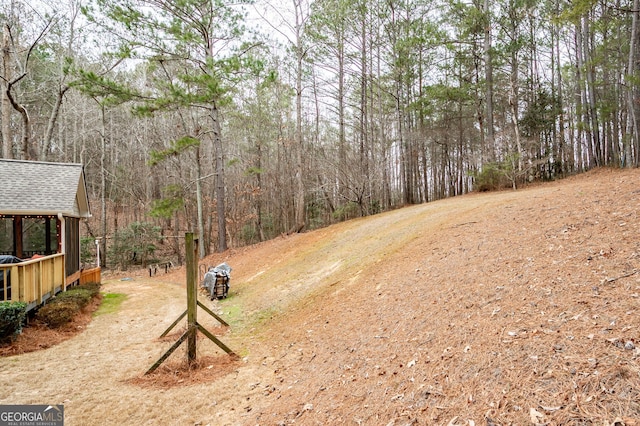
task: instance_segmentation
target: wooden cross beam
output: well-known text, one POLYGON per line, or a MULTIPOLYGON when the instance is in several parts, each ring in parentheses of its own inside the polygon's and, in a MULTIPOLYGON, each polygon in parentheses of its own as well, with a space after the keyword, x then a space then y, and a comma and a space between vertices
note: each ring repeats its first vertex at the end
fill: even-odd
POLYGON ((166 336, 178 323, 182 319, 187 315, 187 330, 182 335, 169 349, 144 375, 150 374, 155 370, 187 339, 187 361, 190 366, 196 359, 196 340, 198 330, 228 354, 235 355, 233 351, 197 322, 197 306, 199 306, 209 314, 215 318, 224 325, 229 326, 225 321, 197 300, 197 264, 198 240, 194 237, 193 233, 185 233, 186 251, 187 275, 187 310, 178 317, 160 337, 166 336))

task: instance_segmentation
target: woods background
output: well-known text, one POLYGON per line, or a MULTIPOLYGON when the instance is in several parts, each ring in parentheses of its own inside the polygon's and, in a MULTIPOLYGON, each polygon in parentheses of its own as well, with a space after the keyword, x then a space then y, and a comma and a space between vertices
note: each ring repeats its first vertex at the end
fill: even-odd
POLYGON ((553 179, 600 166, 635 167, 639 166, 640 66, 638 55, 638 1, 578 0, 385 0, 295 0, 247 3, 222 0, 69 0, 31 1, 4 0, 1 7, 2 39, 1 156, 7 158, 83 163, 94 217, 85 225, 85 257, 89 262, 95 238, 101 238, 103 265, 124 267, 167 260, 182 262, 180 237, 194 229, 200 237, 200 256, 269 239, 281 234, 317 228, 338 221, 478 190, 513 187, 537 180, 553 179))

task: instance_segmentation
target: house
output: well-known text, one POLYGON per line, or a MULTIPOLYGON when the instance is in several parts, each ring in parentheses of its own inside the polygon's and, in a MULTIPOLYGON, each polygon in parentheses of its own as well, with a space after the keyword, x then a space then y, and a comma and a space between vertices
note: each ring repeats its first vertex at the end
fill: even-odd
POLYGON ((82 273, 80 259, 80 221, 91 216, 85 183, 84 169, 82 164, 42 162, 0 159, 0 255, 14 256, 24 261, 16 264, 0 264, 0 300, 18 300, 27 302, 30 308, 35 307, 68 286, 80 283, 82 273))

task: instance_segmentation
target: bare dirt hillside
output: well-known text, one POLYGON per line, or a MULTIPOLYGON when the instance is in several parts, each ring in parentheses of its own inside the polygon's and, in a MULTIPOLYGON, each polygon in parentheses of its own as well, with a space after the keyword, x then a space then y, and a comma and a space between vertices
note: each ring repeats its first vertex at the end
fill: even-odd
POLYGON ((64 404, 66 425, 291 425, 363 424, 370 425, 640 425, 640 171, 597 170, 580 176, 516 191, 470 195, 406 208, 205 258, 205 266, 226 261, 233 267, 231 297, 222 301, 200 300, 225 317, 231 326, 226 332, 201 310, 198 318, 241 357, 234 361, 205 338, 197 342, 203 366, 189 375, 179 369, 185 350, 177 350, 157 376, 142 375, 178 338, 157 339, 185 308, 184 269, 149 279, 144 271, 105 279, 104 291, 129 296, 116 313, 99 315, 77 336, 45 350, 0 359, 0 404, 64 404))

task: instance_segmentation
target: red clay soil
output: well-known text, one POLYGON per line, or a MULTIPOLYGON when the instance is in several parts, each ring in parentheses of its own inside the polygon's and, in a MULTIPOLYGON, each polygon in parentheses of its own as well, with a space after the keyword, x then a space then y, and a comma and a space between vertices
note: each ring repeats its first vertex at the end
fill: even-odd
POLYGON ((189 425, 316 425, 339 424, 392 425, 638 425, 640 417, 640 170, 597 170, 580 176, 519 190, 470 195, 406 208, 211 256, 202 263, 211 266, 225 260, 233 267, 230 298, 220 301, 200 300, 231 323, 227 331, 202 311, 198 319, 240 356, 229 357, 206 338, 198 338, 199 363, 186 369, 182 347, 153 375, 143 374, 178 338, 157 338, 185 309, 184 268, 149 279, 145 271, 106 278, 103 290, 128 295, 118 312, 96 316, 79 335, 43 350, 0 358, 0 404, 65 404, 65 425, 110 424, 189 425))

